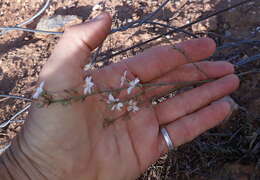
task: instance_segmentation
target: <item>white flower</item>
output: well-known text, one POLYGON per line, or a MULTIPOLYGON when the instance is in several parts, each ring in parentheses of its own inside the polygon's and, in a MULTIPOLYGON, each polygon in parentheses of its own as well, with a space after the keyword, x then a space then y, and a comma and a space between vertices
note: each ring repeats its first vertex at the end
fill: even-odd
POLYGON ((94 85, 93 81, 92 83, 92 78, 90 75, 88 78, 87 76, 85 80, 84 91, 85 96, 87 94, 91 94, 92 93, 92 89, 94 85))
POLYGON ((128 104, 130 105, 127 107, 128 112, 129 111, 130 113, 130 111, 135 112, 139 111, 141 109, 137 106, 137 102, 132 100, 130 100, 128 104))
POLYGON ((122 77, 121 78, 120 87, 123 87, 124 84, 127 79, 126 80, 127 71, 124 71, 124 73, 122 77))
POLYGON ((111 109, 112 111, 116 110, 120 111, 123 106, 123 103, 119 102, 115 104, 114 104, 111 109))
POLYGON ((129 82, 129 86, 130 85, 128 89, 127 90, 128 94, 130 94, 135 87, 139 84, 140 80, 137 78, 133 80, 134 81, 129 82))
POLYGON ((108 99, 107 103, 109 104, 113 104, 112 108, 111 109, 112 111, 116 110, 120 111, 123 106, 124 106, 123 103, 119 102, 119 99, 114 97, 111 93, 110 93, 108 97, 108 99))
POLYGON ((43 82, 40 83, 40 85, 36 90, 36 91, 32 97, 34 99, 38 99, 43 92, 44 92, 43 88, 45 84, 44 80, 43 82))
POLYGON ((114 98, 114 96, 110 93, 108 97, 108 99, 107 103, 109 104, 117 102, 119 102, 119 99, 118 98, 114 98))
POLYGON ((93 64, 89 63, 88 65, 87 63, 84 67, 84 71, 86 71, 90 70, 94 68, 93 64))

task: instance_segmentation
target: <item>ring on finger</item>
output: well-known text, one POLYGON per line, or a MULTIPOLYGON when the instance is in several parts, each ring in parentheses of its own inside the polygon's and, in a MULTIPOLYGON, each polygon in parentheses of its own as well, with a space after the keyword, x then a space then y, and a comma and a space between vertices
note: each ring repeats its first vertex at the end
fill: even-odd
POLYGON ((163 126, 160 130, 161 134, 162 134, 163 138, 165 141, 167 145, 169 151, 175 150, 174 145, 172 141, 166 128, 164 127, 163 126))

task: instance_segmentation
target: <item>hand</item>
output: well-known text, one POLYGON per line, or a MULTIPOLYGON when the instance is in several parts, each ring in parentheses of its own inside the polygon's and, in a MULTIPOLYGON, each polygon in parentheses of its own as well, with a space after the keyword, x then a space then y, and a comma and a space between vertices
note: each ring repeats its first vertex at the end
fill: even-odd
MULTIPOLYGON (((108 103, 99 100, 105 98, 104 94, 87 97, 85 101, 72 103, 71 105, 54 104, 43 108, 37 108, 34 104, 30 112, 30 116, 12 147, 5 155, 13 157, 17 161, 15 164, 23 163, 23 167, 15 166, 22 169, 21 174, 13 174, 14 178, 19 175, 19 179, 26 179, 30 177, 34 179, 112 179, 135 179, 163 154, 168 151, 167 146, 160 132, 160 126, 165 125, 176 147, 190 141, 203 132, 217 125, 231 113, 232 105, 229 101, 221 98, 236 90, 239 84, 239 78, 233 74, 234 70, 233 66, 226 62, 196 62, 210 56, 215 50, 215 44, 213 40, 204 38, 186 41, 177 45, 178 48, 185 52, 208 77, 198 70, 194 64, 188 63, 184 55, 170 46, 153 47, 139 55, 91 72, 84 72, 83 67, 90 62, 90 54, 106 37, 110 31, 111 19, 109 15, 104 13, 97 18, 89 22, 69 28, 59 42, 52 55, 40 74, 40 80, 46 83, 44 87, 49 92, 61 92, 65 90, 78 88, 83 86, 85 76, 92 76, 96 87, 101 88, 118 88, 120 84, 120 79, 125 71, 127 71, 127 78, 131 80, 137 77, 144 83, 195 81, 211 78, 219 79, 180 94, 154 106, 140 105, 141 109, 137 112, 130 112, 128 119, 120 118, 105 128, 103 127, 104 119, 111 117, 120 112, 113 112, 108 109, 108 103)), ((148 100, 157 95, 167 93, 173 86, 164 86, 145 92, 142 98, 148 100)))

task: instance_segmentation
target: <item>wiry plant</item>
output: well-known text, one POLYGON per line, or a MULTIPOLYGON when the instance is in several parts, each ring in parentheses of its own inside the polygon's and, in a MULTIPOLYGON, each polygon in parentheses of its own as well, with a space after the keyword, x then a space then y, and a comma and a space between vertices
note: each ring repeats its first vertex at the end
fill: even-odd
MULTIPOLYGON (((63 90, 67 94, 65 98, 56 99, 58 93, 53 94, 44 88, 45 82, 41 82, 39 86, 36 90, 33 96, 34 101, 38 107, 43 107, 48 106, 52 104, 56 104, 69 105, 75 102, 85 101, 89 97, 95 95, 101 95, 102 99, 101 101, 105 102, 110 111, 124 111, 125 113, 119 117, 126 116, 129 112, 137 113, 140 109, 139 105, 140 106, 145 103, 140 97, 145 93, 152 90, 157 87, 164 86, 174 86, 173 90, 177 90, 183 87, 191 86, 208 82, 213 80, 208 80, 188 82, 169 82, 153 83, 149 83, 143 84, 137 77, 132 80, 127 80, 127 70, 122 75, 120 81, 120 87, 115 89, 103 89, 95 88, 95 83, 92 76, 86 76, 83 86, 83 93, 81 88, 78 90, 63 90), (121 98, 117 97, 122 91, 126 91, 127 97, 123 97, 121 98), (138 92, 133 92, 138 88, 138 92)), ((112 119, 106 118, 104 122, 105 127, 118 119, 120 117, 112 119)), ((152 105, 152 103, 149 104, 152 105)))

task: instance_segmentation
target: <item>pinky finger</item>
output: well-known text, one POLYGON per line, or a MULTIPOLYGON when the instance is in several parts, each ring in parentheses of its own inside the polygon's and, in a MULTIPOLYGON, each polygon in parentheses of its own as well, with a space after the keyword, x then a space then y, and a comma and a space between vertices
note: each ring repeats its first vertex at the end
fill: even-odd
MULTIPOLYGON (((232 111, 233 103, 232 105, 232 100, 228 100, 227 98, 223 98, 223 99, 217 101, 202 109, 187 116, 181 118, 169 124, 165 127, 167 130, 173 143, 175 148, 192 140, 207 130, 214 127, 220 123, 222 121, 229 116, 232 111)), ((161 134, 159 135, 160 141, 160 145, 161 153, 163 154, 169 151, 166 143, 164 139, 161 134)))

